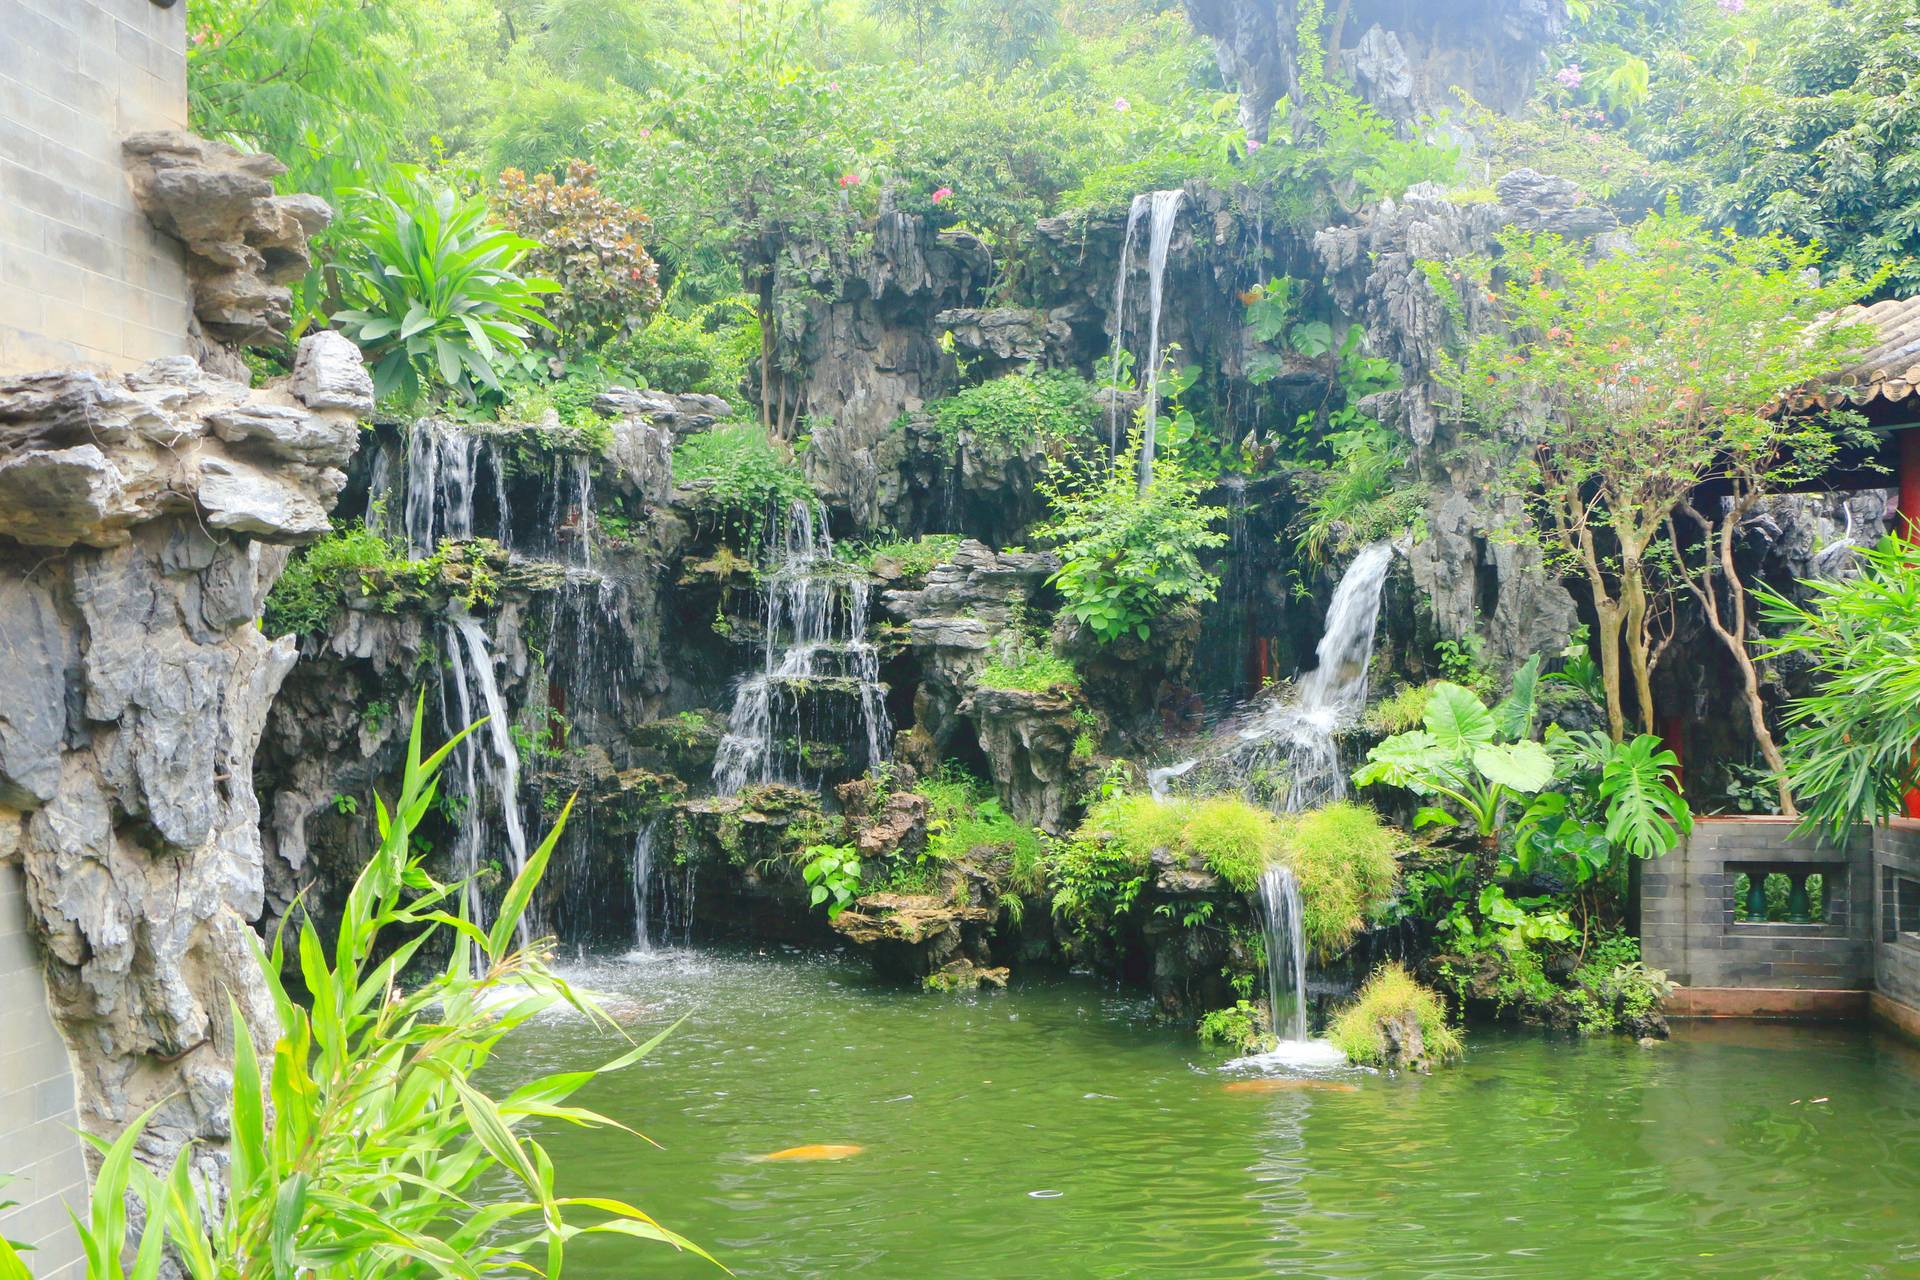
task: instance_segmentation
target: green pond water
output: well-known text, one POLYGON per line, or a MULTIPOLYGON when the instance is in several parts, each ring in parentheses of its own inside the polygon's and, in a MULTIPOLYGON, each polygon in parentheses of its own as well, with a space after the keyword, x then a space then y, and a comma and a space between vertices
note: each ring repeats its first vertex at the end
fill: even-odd
MULTIPOLYGON (((1920 1277, 1920 1054, 1861 1028, 1683 1027, 1657 1048, 1479 1029, 1463 1066, 1423 1079, 1333 1069, 1304 1087, 1243 1087, 1263 1073, 1224 1065, 1176 1029, 1153 1023, 1143 1000, 1078 977, 1019 978, 1011 991, 969 999, 920 995, 879 985, 857 964, 831 957, 687 951, 573 966, 572 977, 604 993, 635 1034, 691 1015, 651 1059, 586 1091, 580 1100, 648 1134, 662 1150, 616 1132, 543 1127, 565 1193, 618 1194, 711 1250, 741 1277, 1035 1278, 1120 1277, 1920 1277), (861 1152, 833 1162, 767 1161, 756 1157, 805 1144, 854 1144, 861 1152)), ((500 1054, 498 1085, 534 1071, 574 1068, 613 1056, 619 1043, 579 1021, 557 1018, 521 1032, 500 1054)), ((718 1276, 718 1270, 660 1246, 596 1239, 569 1250, 569 1274, 595 1278, 718 1276)))

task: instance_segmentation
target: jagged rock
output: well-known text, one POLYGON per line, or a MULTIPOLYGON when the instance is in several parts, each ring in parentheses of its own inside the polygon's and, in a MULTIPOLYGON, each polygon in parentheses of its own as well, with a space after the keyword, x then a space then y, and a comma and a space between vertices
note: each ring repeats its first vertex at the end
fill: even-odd
POLYGON ((614 385, 596 397, 592 406, 601 414, 618 418, 641 418, 672 433, 675 438, 702 431, 729 417, 732 411, 728 402, 720 397, 701 393, 672 394, 651 390, 640 390, 614 385))
POLYGON ((636 414, 617 418, 612 426, 611 441, 606 454, 606 474, 618 488, 650 505, 665 503, 673 492, 672 455, 675 436, 670 428, 644 416, 636 414))
POLYGON ((252 445, 266 457, 337 469, 345 464, 357 447, 359 427, 353 419, 339 416, 319 416, 297 406, 262 403, 246 403, 209 412, 207 420, 218 437, 229 444, 252 445))
POLYGON ((1076 803, 1072 748, 1081 726, 1075 716, 1076 703, 1058 693, 975 688, 960 707, 973 720, 995 787, 1006 810, 1019 820, 1057 835, 1067 828, 1076 803))
MULTIPOLYGON (((1409 6, 1390 0, 1354 0, 1341 4, 1323 42, 1330 60, 1346 65, 1362 97, 1403 127, 1457 106, 1456 87, 1494 110, 1512 113, 1524 104, 1542 67, 1543 54, 1565 30, 1567 15, 1562 0, 1460 0, 1444 6, 1409 6)), ((1186 8, 1195 28, 1212 39, 1221 73, 1239 88, 1241 119, 1251 139, 1265 141, 1274 104, 1302 91, 1296 32, 1300 21, 1298 0, 1187 0, 1186 8)))
POLYGON ((956 963, 971 967, 988 959, 984 934, 997 913, 994 909, 963 900, 926 894, 889 893, 866 894, 832 920, 835 932, 852 943, 871 949, 875 968, 882 973, 922 979, 956 963))
POLYGON ((955 308, 936 313, 933 324, 949 335, 956 351, 973 360, 987 359, 990 371, 996 366, 1020 365, 1041 366, 1069 363, 1071 358, 1072 329, 1065 319, 1031 308, 955 308))
MULTIPOLYGON (((312 513, 312 521, 258 520, 264 534, 281 540, 322 530, 340 472, 262 457, 270 472, 240 455, 262 452, 252 434, 233 444, 207 428, 212 416, 243 405, 287 405, 282 392, 258 392, 206 375, 188 359, 158 361, 117 380, 73 370, 0 380, 0 421, 7 426, 0 478, 0 648, 8 663, 0 688, 0 857, 23 868, 31 928, 44 948, 51 1009, 73 1053, 82 1123, 94 1133, 114 1133, 156 1103, 140 1155, 163 1168, 190 1142, 197 1176, 218 1185, 231 1050, 230 997, 263 1045, 278 1024, 254 959, 248 922, 262 914, 264 882, 253 760, 270 704, 296 655, 292 639, 269 640, 254 624, 287 552, 221 524, 220 486, 276 485, 280 506, 312 513)), ((268 417, 301 433, 314 428, 292 407, 268 417)))
POLYGON ((294 397, 312 409, 340 409, 364 416, 374 411, 374 389, 359 349, 343 335, 327 329, 313 334, 311 341, 303 342, 296 354, 288 389, 294 397))
POLYGON ((923 984, 929 991, 958 992, 972 991, 984 986, 1006 989, 1011 971, 1005 966, 984 968, 976 965, 970 960, 961 958, 949 962, 937 972, 927 976, 923 984))
POLYGON ((1047 578, 1057 569, 1058 560, 1048 553, 999 553, 975 540, 962 541, 948 561, 934 567, 918 589, 891 589, 882 594, 887 611, 907 624, 909 644, 922 663, 922 676, 914 695, 915 724, 928 735, 936 751, 945 748, 960 725, 960 704, 978 672, 992 659, 994 643, 1040 594, 1047 578))
POLYGON ((291 328, 291 294, 284 284, 304 274, 310 265, 307 239, 325 228, 333 215, 325 202, 308 195, 275 196, 272 180, 285 172, 285 165, 267 153, 248 153, 177 130, 134 133, 123 145, 136 198, 152 223, 186 245, 196 314, 209 336, 238 346, 284 342, 291 328))
POLYGON ((917 857, 926 847, 929 812, 927 798, 914 792, 896 792, 886 798, 878 813, 868 815, 856 825, 855 845, 862 858, 878 858, 892 856, 917 857))
POLYGON ((711 777, 714 759, 727 726, 724 716, 712 709, 700 709, 634 725, 628 734, 638 762, 650 767, 667 771, 689 781, 705 782, 711 777))
POLYGON ((1404 1011, 1380 1020, 1381 1043, 1384 1047, 1380 1065, 1387 1070, 1431 1074, 1433 1059, 1428 1049, 1416 1015, 1411 1011, 1404 1011))

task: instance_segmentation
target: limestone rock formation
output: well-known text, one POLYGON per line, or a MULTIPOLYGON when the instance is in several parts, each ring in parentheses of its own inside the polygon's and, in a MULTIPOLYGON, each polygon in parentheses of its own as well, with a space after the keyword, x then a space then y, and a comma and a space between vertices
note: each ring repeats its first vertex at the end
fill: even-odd
MULTIPOLYGON (((1510 113, 1520 107, 1542 68, 1542 53, 1565 29, 1567 15, 1563 0, 1458 0, 1446 5, 1412 6, 1392 0, 1342 0, 1315 8, 1331 19, 1320 34, 1329 58, 1349 72, 1361 95, 1388 118, 1404 124, 1458 104, 1453 92, 1458 87, 1489 108, 1510 113)), ((1240 116, 1250 138, 1266 140, 1273 108, 1282 98, 1299 96, 1302 86, 1298 30, 1304 5, 1295 0, 1187 0, 1187 11, 1196 29, 1212 39, 1221 73, 1240 90, 1240 116)))
POLYGON ((177 130, 134 133, 123 143, 129 172, 140 206, 157 227, 186 245, 196 315, 207 333, 218 341, 241 346, 284 342, 291 327, 291 294, 285 285, 309 269, 308 239, 326 227, 333 213, 325 202, 311 195, 275 195, 273 179, 287 171, 285 165, 267 153, 243 153, 230 146, 177 130))
POLYGON ((74 369, 0 380, 0 644, 8 666, 0 687, 0 857, 23 866, 33 928, 45 950, 53 1013, 75 1054, 82 1121, 95 1132, 114 1133, 151 1104, 161 1103, 141 1151, 161 1164, 188 1141, 207 1141, 206 1164, 225 1135, 233 998, 261 1037, 271 1038, 274 1014, 254 960, 248 922, 261 914, 263 876, 252 760, 271 703, 296 654, 291 638, 269 639, 254 624, 291 544, 319 534, 359 435, 352 407, 372 394, 356 354, 311 337, 301 347, 308 379, 262 392, 206 375, 188 358, 157 361, 117 380, 74 369))

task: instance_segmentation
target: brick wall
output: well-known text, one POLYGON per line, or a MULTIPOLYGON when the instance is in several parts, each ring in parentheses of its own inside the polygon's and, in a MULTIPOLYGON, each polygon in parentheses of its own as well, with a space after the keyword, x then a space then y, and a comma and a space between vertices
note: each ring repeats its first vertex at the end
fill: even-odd
POLYGON ((1786 820, 1697 818, 1694 833, 1673 852, 1643 865, 1641 897, 1642 950, 1648 965, 1664 969, 1682 987, 1866 991, 1874 982, 1875 873, 1871 841, 1864 832, 1843 851, 1794 834, 1794 823, 1786 820), (1809 924, 1742 922, 1735 920, 1735 883, 1741 871, 1821 871, 1825 884, 1826 920, 1809 924))
POLYGON ((1896 820, 1887 827, 1875 829, 1873 845, 1878 883, 1878 909, 1876 918, 1875 975, 1878 991, 1914 1009, 1920 1009, 1920 821, 1896 820))
POLYGON ((190 304, 180 245, 155 231, 136 207, 121 163, 120 140, 138 130, 186 126, 185 2, 164 9, 148 0, 0 0, 0 374, 81 362, 124 368, 158 356, 184 353, 190 304))
POLYGON ((36 1280, 79 1280, 84 1273, 79 1246, 66 1215, 66 1205, 85 1211, 86 1179, 78 1137, 74 1082, 68 1052, 49 1015, 40 963, 28 933, 20 870, 14 865, 0 865, 0 1172, 15 1179, 0 1186, 0 1199, 17 1202, 15 1209, 0 1210, 0 1236, 37 1246, 28 1258, 36 1280))

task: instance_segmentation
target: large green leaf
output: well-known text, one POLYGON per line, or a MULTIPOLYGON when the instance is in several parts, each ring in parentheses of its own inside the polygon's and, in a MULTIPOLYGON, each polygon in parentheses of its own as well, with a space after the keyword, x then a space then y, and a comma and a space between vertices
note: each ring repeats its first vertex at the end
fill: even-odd
POLYGON ((1660 738, 1643 733, 1632 740, 1615 746, 1604 767, 1599 792, 1606 805, 1606 838, 1636 858, 1653 858, 1673 847, 1692 826, 1691 811, 1685 799, 1673 788, 1679 762, 1672 751, 1661 749, 1660 738))
POLYGON ((1537 687, 1539 681, 1540 656, 1535 653, 1515 673, 1509 694, 1492 710, 1498 734, 1510 740, 1531 738, 1536 706, 1537 687))
POLYGON ((1473 763, 1480 773, 1492 782, 1518 793, 1529 794, 1539 791, 1552 781, 1555 770, 1553 759, 1540 743, 1530 740, 1506 744, 1488 744, 1477 747, 1473 753, 1473 763))
POLYGON ((1496 728, 1493 715, 1476 695, 1460 685, 1442 681, 1433 685, 1423 720, 1436 748, 1451 757, 1469 757, 1475 748, 1494 741, 1496 728))

